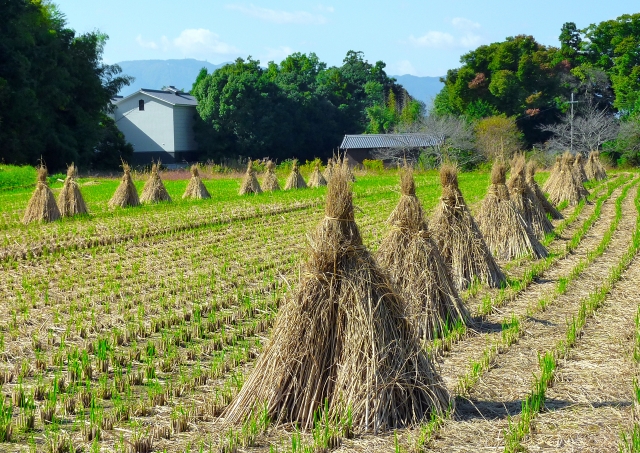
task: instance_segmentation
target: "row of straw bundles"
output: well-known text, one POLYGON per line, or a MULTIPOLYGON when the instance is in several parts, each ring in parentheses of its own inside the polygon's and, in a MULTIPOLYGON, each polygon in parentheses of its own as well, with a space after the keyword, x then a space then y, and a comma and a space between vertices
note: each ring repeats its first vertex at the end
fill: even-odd
POLYGON ((607 177, 605 168, 601 162, 599 158, 599 151, 592 151, 589 155, 587 162, 585 165, 585 170, 588 180, 594 180, 598 181, 603 180, 607 177))
POLYGON ((364 246, 355 220, 349 176, 344 167, 336 165, 328 186, 325 216, 311 237, 307 261, 293 295, 286 300, 280 310, 270 338, 240 392, 223 414, 227 423, 241 423, 260 405, 265 404, 271 418, 280 423, 294 423, 304 429, 312 428, 318 410, 327 404, 330 417, 343 417, 349 409, 353 427, 359 431, 381 431, 409 425, 428 418, 432 414, 442 414, 450 404, 449 396, 429 357, 423 351, 411 322, 407 317, 404 300, 394 290, 387 275, 364 246))
POLYGON ((77 174, 77 169, 73 163, 68 167, 67 176, 64 182, 63 187, 59 195, 57 203, 52 192, 47 183, 47 169, 41 164, 37 170, 37 177, 36 188, 28 204, 23 217, 23 222, 25 224, 38 221, 45 222, 55 221, 64 216, 71 216, 84 214, 88 213, 87 207, 85 203, 76 180, 77 174))
POLYGON ((493 166, 491 177, 491 184, 487 194, 483 200, 477 216, 478 225, 492 254, 499 259, 508 260, 525 256, 530 256, 535 259, 547 257, 547 251, 533 232, 511 199, 506 183, 506 167, 503 162, 496 161, 493 166))
POLYGON ((550 201, 554 204, 558 204, 564 201, 568 202, 572 206, 578 204, 581 200, 586 199, 589 195, 583 184, 583 175, 584 171, 580 171, 581 165, 581 158, 577 160, 567 151, 561 158, 556 160, 556 163, 552 169, 550 176, 544 186, 544 190, 548 193, 550 201))
MULTIPOLYGON (((145 183, 141 196, 139 197, 135 186, 131 177, 130 167, 125 163, 123 163, 124 173, 121 182, 109 203, 110 208, 137 206, 141 203, 155 203, 164 201, 168 202, 172 201, 159 175, 159 168, 160 162, 157 163, 153 163, 150 177, 145 183)), ((192 179, 199 178, 196 171, 192 171, 192 179)), ((190 181, 189 186, 193 183, 190 181)))
MULTIPOLYGON (((266 165, 266 171, 261 185, 258 180, 251 161, 248 162, 247 169, 241 183, 239 194, 241 195, 262 193, 262 191, 273 191, 280 190, 280 186, 275 171, 275 164, 269 160, 266 165)), ((297 161, 294 160, 291 172, 287 179, 284 190, 289 190, 302 188, 306 188, 307 184, 300 173, 297 161)), ((308 187, 318 187, 327 185, 327 181, 324 175, 320 171, 319 164, 316 164, 313 172, 310 177, 308 187)))

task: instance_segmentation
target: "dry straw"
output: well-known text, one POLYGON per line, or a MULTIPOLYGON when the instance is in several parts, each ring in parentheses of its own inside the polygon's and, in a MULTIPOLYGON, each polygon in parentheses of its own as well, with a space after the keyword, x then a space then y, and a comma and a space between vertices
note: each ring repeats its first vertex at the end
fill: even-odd
POLYGON ((275 165, 270 159, 266 164, 266 171, 262 181, 262 189, 265 191, 277 191, 281 189, 278 180, 277 176, 275 172, 275 165))
POLYGON ((308 182, 309 187, 313 188, 327 185, 327 182, 323 175, 320 171, 319 165, 320 164, 316 163, 314 169, 314 170, 309 179, 309 184, 308 182))
POLYGON ((537 239, 541 240, 549 233, 553 231, 553 225, 546 215, 545 211, 537 197, 526 182, 526 162, 523 154, 517 154, 512 161, 511 174, 507 186, 509 190, 509 195, 511 200, 522 217, 537 239))
POLYGON ((457 167, 445 162, 440 169, 440 179, 442 187, 442 197, 434 213, 430 226, 444 260, 451 268, 454 283, 458 290, 467 289, 476 278, 482 283, 497 287, 505 282, 505 276, 495 261, 480 231, 467 206, 459 189, 457 179, 457 167))
POLYGON ((549 188, 554 186, 559 175, 561 170, 561 164, 562 156, 556 156, 555 162, 550 172, 549 176, 547 180, 543 186, 543 191, 549 193, 549 188))
POLYGON ((582 183, 576 179, 573 169, 573 164, 574 160, 572 155, 567 152, 562 157, 558 175, 554 180, 552 184, 548 186, 547 190, 551 203, 558 204, 564 201, 568 202, 572 206, 578 204, 582 199, 586 199, 589 194, 582 183))
POLYGON ((602 164, 600 160, 598 151, 592 151, 589 155, 588 159, 585 165, 585 171, 586 175, 589 180, 594 180, 599 181, 603 180, 607 177, 605 168, 602 164))
POLYGON ((185 199, 208 199, 212 197, 209 192, 203 183, 199 173, 197 165, 192 165, 190 169, 192 175, 185 191, 182 198, 185 199))
POLYGON ((355 176, 352 170, 351 166, 349 166, 349 161, 347 157, 345 156, 342 160, 342 166, 348 177, 351 182, 355 182, 356 180, 355 176))
POLYGON ((110 208, 121 207, 123 208, 131 206, 138 206, 140 202, 136 188, 132 180, 130 168, 128 164, 123 162, 122 165, 124 172, 121 182, 113 196, 108 203, 110 208))
POLYGON ((150 176, 144 185, 140 200, 143 203, 171 202, 172 201, 160 177, 159 173, 160 161, 153 163, 150 176))
POLYGON ((240 187, 239 191, 239 195, 256 194, 262 193, 262 190, 256 176, 255 170, 253 168, 253 164, 251 160, 248 160, 247 168, 240 187))
POLYGON ((334 164, 334 160, 330 157, 327 162, 327 165, 323 173, 323 175, 328 184, 329 180, 330 181, 332 175, 334 164))
POLYGON ((364 246, 354 218, 351 189, 346 172, 338 166, 328 186, 325 216, 311 237, 307 263, 295 291, 281 308, 270 338, 240 392, 223 415, 228 423, 242 423, 253 410, 265 403, 270 417, 279 423, 295 423, 305 430, 313 427, 315 412, 327 402, 330 417, 344 416, 348 408, 355 431, 377 432, 415 424, 445 411, 449 404, 448 394, 432 363, 420 346, 410 321, 405 317, 404 302, 392 289, 386 276, 364 246))
POLYGON ((499 259, 508 260, 524 256, 529 256, 535 259, 547 257, 547 251, 535 236, 510 199, 508 189, 506 185, 506 165, 502 162, 496 161, 493 166, 491 177, 491 184, 478 212, 477 223, 493 255, 499 259))
POLYGON ((377 253, 378 262, 388 272, 395 287, 405 301, 409 317, 413 322, 418 337, 425 341, 440 337, 453 325, 459 322, 469 325, 471 318, 469 313, 460 298, 451 277, 451 272, 445 263, 429 231, 428 225, 420 202, 415 193, 415 184, 412 169, 404 167, 401 176, 401 197, 397 206, 388 219, 390 230, 381 243, 377 253))
POLYGON ((534 161, 528 161, 526 167, 526 182, 527 184, 538 200, 546 214, 548 214, 553 219, 558 220, 563 218, 562 214, 551 204, 535 180, 535 175, 536 167, 534 161))
POLYGON ((588 179, 584 166, 584 160, 582 154, 578 153, 575 158, 573 165, 573 170, 576 180, 582 183, 586 182, 588 179))
POLYGON ((76 180, 77 174, 77 168, 73 163, 68 167, 66 179, 58 198, 58 207, 62 216, 73 216, 81 214, 88 214, 88 210, 76 180))
POLYGON ((294 159, 291 172, 287 180, 285 185, 284 190, 289 190, 293 189, 306 188, 307 186, 304 180, 299 171, 297 160, 294 159))
POLYGON ((37 180, 35 190, 28 204, 23 217, 23 223, 27 224, 33 222, 50 222, 60 219, 61 215, 54 196, 47 183, 47 170, 45 166, 41 164, 37 169, 37 180))

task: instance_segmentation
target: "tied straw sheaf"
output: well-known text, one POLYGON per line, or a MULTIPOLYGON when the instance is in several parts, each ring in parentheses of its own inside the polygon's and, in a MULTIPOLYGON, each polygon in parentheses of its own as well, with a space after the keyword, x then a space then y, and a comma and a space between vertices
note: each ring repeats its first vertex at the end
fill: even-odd
POLYGON ((224 413, 225 423, 242 423, 254 410, 265 405, 270 417, 280 423, 295 423, 304 429, 312 428, 317 410, 327 405, 330 417, 340 418, 350 411, 353 430, 377 432, 418 423, 434 414, 442 414, 450 406, 449 396, 430 359, 421 348, 412 324, 405 315, 404 302, 393 290, 387 277, 363 244, 354 216, 349 176, 341 165, 336 165, 327 190, 325 216, 310 239, 308 258, 295 293, 283 303, 270 338, 240 392, 224 413))
POLYGON ((77 215, 88 214, 88 210, 76 180, 77 174, 77 167, 72 163, 67 170, 67 176, 65 180, 61 191, 58 198, 58 205, 61 215, 69 217, 77 215))
POLYGON ((120 207, 123 208, 131 206, 136 206, 140 205, 140 202, 137 191, 132 179, 130 167, 127 163, 123 162, 122 165, 124 173, 120 183, 113 196, 108 203, 110 208, 120 207))
POLYGON ((602 164, 600 160, 598 151, 592 151, 589 155, 588 159, 585 165, 585 172, 588 179, 591 180, 599 181, 603 180, 607 177, 605 168, 602 164))
POLYGON ((568 202, 571 206, 577 205, 581 200, 585 199, 589 196, 589 192, 585 188, 582 182, 577 179, 573 170, 574 158, 568 151, 560 158, 560 163, 557 169, 554 167, 555 172, 550 178, 551 182, 545 185, 545 189, 549 196, 549 201, 556 205, 564 201, 568 202))
POLYGON ((378 262, 388 273, 396 289, 405 301, 408 314, 414 325, 418 337, 424 341, 432 340, 442 336, 447 329, 460 322, 466 325, 471 322, 471 316, 459 296, 451 277, 451 273, 444 261, 432 237, 420 202, 416 195, 414 178, 412 170, 405 166, 401 174, 401 196, 399 202, 387 221, 391 228, 381 243, 376 256, 378 262))
POLYGON ((493 166, 491 177, 491 184, 487 194, 483 200, 477 216, 477 223, 493 255, 499 259, 508 260, 525 256, 530 256, 535 259, 547 257, 547 251, 535 236, 510 199, 509 193, 506 183, 506 165, 500 161, 496 161, 493 166))
POLYGON ((172 201, 160 177, 159 172, 161 162, 159 161, 152 164, 151 173, 149 178, 145 183, 142 193, 140 197, 140 202, 145 203, 171 202, 172 201))
POLYGON ((552 219, 558 220, 563 218, 562 214, 548 200, 535 180, 536 164, 532 161, 528 161, 526 167, 526 183, 535 195, 546 214, 550 215, 552 219))
POLYGON ((315 163, 314 170, 309 179, 309 184, 308 182, 309 187, 313 188, 327 185, 327 182, 323 175, 320 171, 320 167, 319 163, 315 163))
POLYGON ((288 177, 285 185, 284 190, 298 189, 308 187, 300 173, 297 160, 294 160, 292 167, 291 172, 288 177))
POLYGON ((47 168, 41 163, 37 169, 37 179, 35 191, 30 199, 23 217, 23 223, 26 224, 33 222, 50 222, 60 219, 61 215, 54 196, 47 183, 47 168))
POLYGON ((275 165, 272 160, 268 160, 266 164, 266 169, 265 174, 262 181, 262 189, 265 191, 277 191, 281 189, 278 180, 277 176, 275 172, 275 165))
POLYGON ((247 166, 247 168, 240 187, 239 191, 239 195, 256 194, 262 193, 262 189, 257 179, 255 171, 253 168, 253 162, 249 159, 247 166))
POLYGON ((431 222, 431 230, 444 260, 451 267, 454 284, 459 291, 468 288, 476 278, 482 283, 494 287, 498 287, 505 282, 505 277, 502 271, 495 261, 477 225, 470 212, 458 187, 457 174, 457 168, 449 163, 444 163, 440 170, 440 179, 442 187, 442 195, 440 201, 435 210, 431 222))
POLYGON ((212 197, 202 181, 201 177, 200 177, 197 165, 192 165, 190 169, 192 175, 185 191, 182 198, 185 199, 208 199, 212 197))

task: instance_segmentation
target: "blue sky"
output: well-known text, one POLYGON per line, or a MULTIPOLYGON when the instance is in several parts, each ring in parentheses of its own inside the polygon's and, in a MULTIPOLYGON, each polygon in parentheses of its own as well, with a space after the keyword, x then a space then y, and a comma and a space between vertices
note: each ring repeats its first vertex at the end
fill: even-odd
POLYGON ((315 52, 321 60, 331 65, 340 65, 348 49, 362 51, 370 62, 381 60, 387 63, 387 73, 395 75, 411 74, 422 76, 443 76, 447 69, 458 67, 460 55, 482 44, 486 44, 519 34, 530 34, 543 44, 558 45, 558 36, 563 23, 573 21, 580 28, 625 14, 638 13, 640 8, 637 0, 582 1, 540 0, 534 2, 497 0, 472 2, 457 0, 432 1, 406 0, 389 1, 373 0, 330 1, 284 0, 227 1, 185 0, 180 1, 150 0, 111 0, 104 2, 81 0, 54 0, 66 17, 70 27, 81 33, 97 29, 110 36, 104 54, 105 62, 112 63, 127 60, 185 58, 194 58, 219 63, 250 55, 265 64, 271 60, 278 62, 292 52, 315 52))

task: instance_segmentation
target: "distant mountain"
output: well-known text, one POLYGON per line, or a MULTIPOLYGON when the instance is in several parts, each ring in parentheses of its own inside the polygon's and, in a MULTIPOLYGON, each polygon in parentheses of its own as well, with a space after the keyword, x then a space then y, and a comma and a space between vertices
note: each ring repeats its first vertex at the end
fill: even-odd
POLYGON ((119 94, 123 96, 126 96, 135 92, 142 88, 156 89, 160 89, 164 86, 172 85, 181 90, 190 91, 193 84, 200 70, 204 67, 211 72, 227 63, 217 65, 204 61, 193 59, 175 59, 173 60, 146 60, 124 61, 117 64, 122 68, 123 74, 135 77, 135 81, 129 86, 123 88, 119 94))
POLYGON ((413 98, 423 102, 429 106, 433 98, 440 92, 444 85, 439 79, 439 77, 421 77, 410 75, 403 75, 401 76, 393 76, 409 93, 413 98))
MULTIPOLYGON (((216 65, 208 62, 194 59, 174 59, 172 60, 145 60, 125 61, 118 63, 122 69, 124 74, 135 77, 135 81, 130 86, 123 88, 119 94, 125 96, 133 93, 142 88, 160 89, 164 86, 172 85, 181 90, 189 92, 201 68, 205 67, 210 73, 226 63, 216 65)), ((441 90, 443 86, 438 77, 421 77, 410 75, 393 76, 399 83, 405 87, 411 96, 429 105, 433 97, 441 90)))

